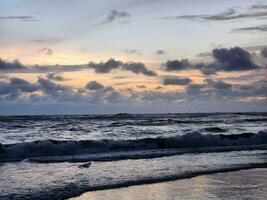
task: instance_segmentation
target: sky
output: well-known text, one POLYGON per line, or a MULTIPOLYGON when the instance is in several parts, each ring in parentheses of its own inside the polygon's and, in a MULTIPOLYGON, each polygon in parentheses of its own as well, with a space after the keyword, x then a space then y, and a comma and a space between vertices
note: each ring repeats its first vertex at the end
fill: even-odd
POLYGON ((200 112, 230 112, 267 111, 267 0, 155 0, 101 0, 97 1, 83 0, 0 0, 0 115, 57 114, 102 114, 127 112, 134 113, 200 112))

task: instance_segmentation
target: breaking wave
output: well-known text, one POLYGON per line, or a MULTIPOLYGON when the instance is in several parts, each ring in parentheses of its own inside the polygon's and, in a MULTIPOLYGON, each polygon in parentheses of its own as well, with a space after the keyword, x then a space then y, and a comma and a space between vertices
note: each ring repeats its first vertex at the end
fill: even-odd
POLYGON ((256 134, 251 133, 235 134, 230 135, 222 134, 217 135, 205 134, 196 131, 185 134, 169 137, 148 138, 133 140, 92 140, 70 141, 46 140, 13 144, 0 144, 0 162, 18 161, 29 158, 35 158, 46 157, 57 156, 56 160, 70 161, 97 160, 105 160, 139 158, 147 158, 174 155, 181 153, 202 152, 210 152, 242 150, 248 150, 260 148, 266 148, 267 140, 267 131, 260 131, 256 134), (77 157, 67 157, 75 155, 77 157))

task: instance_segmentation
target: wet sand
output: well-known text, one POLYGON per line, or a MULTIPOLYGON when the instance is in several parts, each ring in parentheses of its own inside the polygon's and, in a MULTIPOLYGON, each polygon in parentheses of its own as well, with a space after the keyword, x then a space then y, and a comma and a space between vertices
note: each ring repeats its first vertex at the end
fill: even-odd
POLYGON ((71 199, 74 200, 119 200, 117 199, 126 200, 164 200, 183 199, 187 200, 196 199, 201 200, 218 199, 237 200, 235 199, 258 200, 263 200, 267 199, 267 168, 259 169, 243 170, 234 172, 220 173, 211 175, 204 175, 193 178, 167 182, 152 184, 134 186, 122 188, 90 192, 85 193, 78 197, 71 199))

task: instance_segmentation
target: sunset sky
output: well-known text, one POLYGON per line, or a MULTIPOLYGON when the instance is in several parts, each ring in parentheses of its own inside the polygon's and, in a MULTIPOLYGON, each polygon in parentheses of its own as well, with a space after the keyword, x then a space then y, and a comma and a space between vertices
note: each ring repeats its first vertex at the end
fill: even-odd
POLYGON ((0 114, 83 114, 128 112, 135 113, 179 112, 267 111, 267 1, 253 0, 131 0, 96 0, 0 0, 0 114))

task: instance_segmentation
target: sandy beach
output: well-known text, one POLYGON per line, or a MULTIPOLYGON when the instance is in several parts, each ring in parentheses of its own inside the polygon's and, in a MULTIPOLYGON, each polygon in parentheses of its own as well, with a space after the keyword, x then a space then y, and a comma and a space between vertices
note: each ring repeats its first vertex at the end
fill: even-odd
POLYGON ((102 200, 106 199, 113 200, 123 199, 132 200, 152 200, 193 199, 206 199, 245 199, 262 200, 267 198, 267 168, 263 169, 258 169, 242 170, 240 171, 199 176, 194 178, 160 183, 127 187, 123 188, 106 190, 85 193, 78 197, 70 199, 72 200, 102 200))

